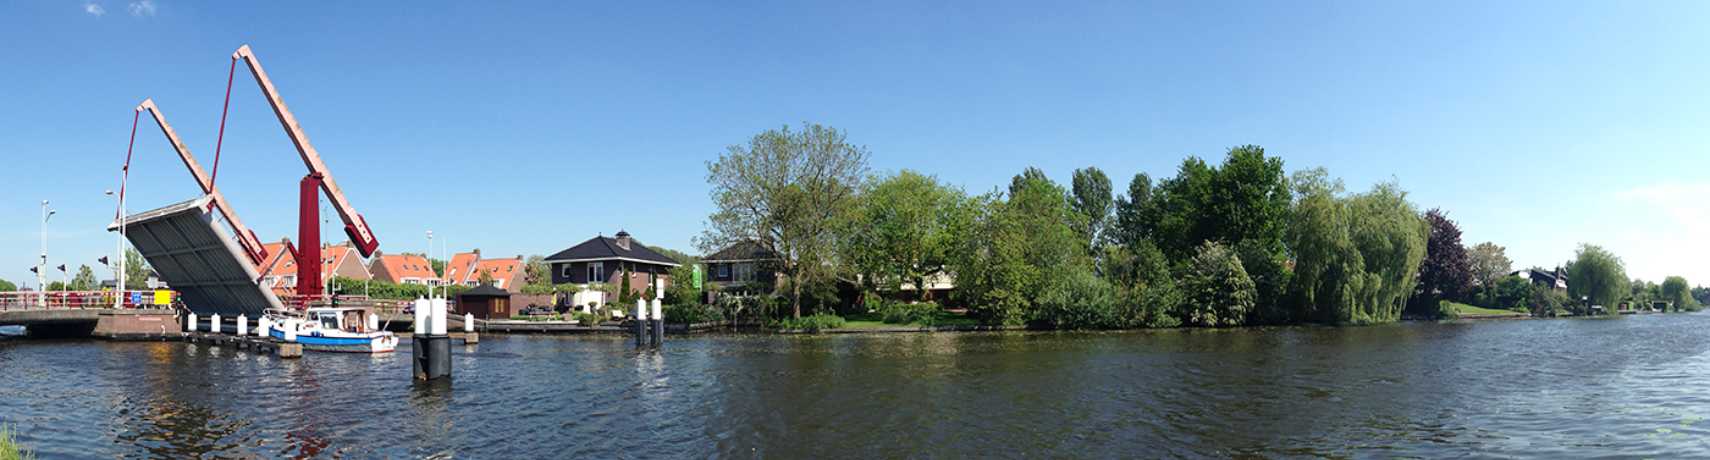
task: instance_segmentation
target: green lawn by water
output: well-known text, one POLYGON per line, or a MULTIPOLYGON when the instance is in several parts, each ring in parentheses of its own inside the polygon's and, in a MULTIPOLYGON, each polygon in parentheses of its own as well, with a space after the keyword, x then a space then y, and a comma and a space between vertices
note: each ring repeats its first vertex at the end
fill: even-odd
POLYGON ((1451 308, 1461 317, 1472 316, 1488 317, 1499 316, 1505 317, 1510 316, 1517 317, 1526 316, 1525 314, 1509 310, 1504 310, 1484 308, 1456 302, 1448 302, 1451 308))

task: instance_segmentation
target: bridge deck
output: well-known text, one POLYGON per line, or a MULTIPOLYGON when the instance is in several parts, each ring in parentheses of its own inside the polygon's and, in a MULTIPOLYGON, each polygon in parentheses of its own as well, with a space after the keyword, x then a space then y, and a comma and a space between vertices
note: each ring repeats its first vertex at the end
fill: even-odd
MULTIPOLYGON (((220 314, 230 318, 239 314, 257 318, 268 308, 281 308, 282 304, 272 291, 258 285, 259 272, 221 222, 208 209, 209 198, 203 197, 132 215, 126 217, 127 237, 165 282, 180 293, 184 307, 200 315, 220 314)), ((110 232, 119 230, 117 224, 109 227, 110 232)))

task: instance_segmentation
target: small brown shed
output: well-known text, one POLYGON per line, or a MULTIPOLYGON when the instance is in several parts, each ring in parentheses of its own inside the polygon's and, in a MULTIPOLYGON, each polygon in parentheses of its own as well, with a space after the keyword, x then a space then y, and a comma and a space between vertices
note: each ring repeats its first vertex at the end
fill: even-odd
POLYGON ((511 293, 488 284, 484 284, 457 295, 457 302, 463 313, 468 313, 479 319, 509 319, 513 313, 510 304, 511 293))

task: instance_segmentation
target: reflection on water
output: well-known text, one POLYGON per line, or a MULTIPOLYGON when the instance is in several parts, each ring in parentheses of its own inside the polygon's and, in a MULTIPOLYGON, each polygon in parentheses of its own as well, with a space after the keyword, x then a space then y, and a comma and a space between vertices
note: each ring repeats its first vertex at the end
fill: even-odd
POLYGON ((0 422, 18 426, 22 441, 48 458, 335 457, 693 457, 874 458, 930 456, 1341 456, 1710 457, 1710 342, 1704 335, 1710 315, 1652 315, 1618 319, 1396 325, 1358 328, 1306 327, 1104 333, 1010 333, 825 336, 706 336, 675 338, 662 349, 639 349, 622 337, 490 336, 479 346, 455 347, 453 380, 421 384, 411 380, 409 353, 370 356, 313 353, 297 361, 196 344, 10 340, 0 343, 0 422))

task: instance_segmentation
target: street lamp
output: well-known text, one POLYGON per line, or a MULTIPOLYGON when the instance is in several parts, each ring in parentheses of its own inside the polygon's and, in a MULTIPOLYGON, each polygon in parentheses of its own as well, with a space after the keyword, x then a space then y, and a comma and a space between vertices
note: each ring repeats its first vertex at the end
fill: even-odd
POLYGON ((118 201, 118 212, 115 218, 118 222, 118 233, 116 238, 115 257, 117 262, 113 266, 116 281, 115 288, 114 309, 122 309, 124 300, 126 296, 126 254, 124 247, 126 236, 126 222, 125 218, 126 206, 123 190, 123 177, 121 189, 117 194, 111 189, 105 191, 106 196, 115 196, 118 201))
POLYGON ((39 293, 38 300, 38 307, 46 308, 46 297, 47 299, 45 273, 47 261, 47 224, 52 215, 54 215, 56 211, 49 209, 50 202, 46 200, 41 201, 42 218, 41 223, 41 252, 36 272, 38 280, 39 293))
MULTIPOLYGON (((429 269, 431 272, 431 261, 427 257, 431 257, 432 251, 433 231, 429 229, 426 233, 427 241, 427 247, 424 253, 424 259, 429 265, 429 269)), ((427 297, 431 299, 433 294, 433 287, 429 284, 427 280, 423 280, 423 284, 427 289, 427 297)))

